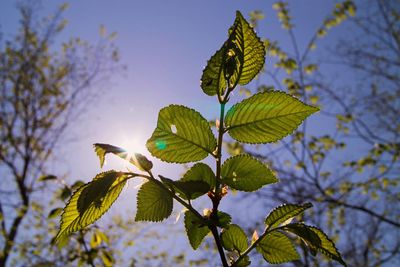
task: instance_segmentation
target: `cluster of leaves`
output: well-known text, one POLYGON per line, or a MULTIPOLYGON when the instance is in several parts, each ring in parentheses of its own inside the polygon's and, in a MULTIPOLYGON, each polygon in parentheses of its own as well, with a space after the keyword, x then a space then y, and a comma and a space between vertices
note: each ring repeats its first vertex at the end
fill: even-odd
POLYGON ((309 204, 284 204, 272 210, 265 220, 265 231, 260 235, 254 233, 250 243, 245 232, 236 224, 231 223, 231 216, 218 210, 220 202, 230 189, 248 192, 253 192, 268 184, 276 183, 278 179, 268 166, 247 154, 232 156, 222 163, 223 138, 226 133, 237 142, 249 144, 262 144, 279 141, 297 129, 304 119, 318 110, 283 92, 277 91, 260 92, 234 105, 225 113, 225 106, 229 100, 230 93, 239 85, 247 85, 263 69, 265 57, 265 47, 250 25, 238 10, 233 26, 229 30, 228 38, 217 52, 210 58, 201 78, 201 87, 205 94, 217 97, 220 105, 220 116, 215 137, 207 120, 198 112, 185 106, 171 105, 160 110, 156 128, 146 145, 152 155, 166 162, 179 163, 197 162, 178 181, 161 176, 157 179, 152 172, 152 163, 142 154, 129 154, 124 149, 106 144, 94 144, 102 166, 107 153, 112 153, 128 161, 139 169, 140 173, 109 170, 99 174, 90 182, 78 188, 71 197, 62 214, 60 230, 56 237, 56 241, 60 242, 67 239, 68 235, 91 224, 101 217, 118 197, 129 179, 139 177, 147 179, 138 191, 136 221, 162 221, 171 215, 174 199, 186 208, 184 222, 188 238, 193 249, 197 249, 208 234, 212 234, 219 252, 223 266, 250 266, 249 253, 255 249, 262 255, 267 262, 275 264, 296 260, 300 257, 293 244, 292 238, 298 237, 313 255, 319 252, 345 265, 333 242, 319 228, 291 221, 313 205, 309 204), (192 206, 191 201, 206 194, 212 202, 212 208, 204 210, 202 215, 192 206), (214 157, 216 165, 215 173, 207 164, 198 162, 209 156, 214 157), (229 263, 225 255, 225 251, 232 251, 229 263))
MULTIPOLYGON (((269 199, 277 203, 284 201, 297 203, 312 202, 319 208, 307 213, 306 220, 324 228, 339 247, 348 264, 354 266, 396 265, 399 253, 399 239, 392 236, 400 227, 398 202, 400 197, 398 188, 399 150, 399 126, 398 113, 399 79, 394 73, 398 72, 399 36, 399 6, 389 1, 377 1, 357 2, 357 9, 354 1, 335 1, 332 12, 308 38, 298 34, 302 24, 297 29, 291 19, 290 4, 280 1, 275 7, 282 23, 281 8, 285 8, 285 15, 292 27, 286 29, 291 43, 283 45, 268 39, 264 40, 270 59, 278 67, 264 70, 265 80, 273 83, 258 86, 257 91, 284 90, 306 102, 323 107, 319 120, 322 124, 305 123, 289 138, 274 146, 243 146, 236 142, 227 143, 228 151, 234 155, 245 151, 261 160, 267 160, 280 176, 280 185, 258 190, 252 197, 269 199), (342 22, 354 33, 335 42, 334 37, 326 35, 342 22), (335 62, 335 70, 322 68, 323 64, 335 62), (323 127, 336 123, 337 128, 323 127), (325 49, 317 50, 317 45, 325 49)), ((303 248, 304 258, 293 266, 322 264, 303 248)), ((276 204, 266 203, 267 209, 276 204)))

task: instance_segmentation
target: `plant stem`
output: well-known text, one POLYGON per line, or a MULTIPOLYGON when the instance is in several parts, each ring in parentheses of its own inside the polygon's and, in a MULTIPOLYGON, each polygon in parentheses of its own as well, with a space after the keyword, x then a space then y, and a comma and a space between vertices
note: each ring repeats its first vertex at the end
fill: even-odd
MULTIPOLYGON (((213 205, 212 213, 210 217, 215 221, 219 220, 218 219, 218 208, 221 198, 221 168, 222 146, 224 130, 225 103, 226 97, 220 101, 220 114, 218 132, 218 138, 216 160, 216 184, 214 194, 211 198, 213 205)), ((210 225, 209 228, 213 235, 218 251, 220 255, 221 261, 224 267, 228 267, 228 265, 219 235, 218 228, 214 225, 210 225)))
POLYGON ((222 146, 224 130, 224 119, 225 107, 225 103, 221 103, 220 111, 220 115, 218 133, 217 153, 216 158, 216 184, 214 192, 214 198, 212 199, 213 203, 213 207, 212 216, 216 216, 217 214, 219 204, 221 199, 220 195, 221 187, 220 189, 221 183, 220 185, 221 175, 221 164, 222 150, 222 146))
POLYGON ((215 240, 218 250, 218 251, 220 255, 223 266, 224 267, 229 267, 228 263, 225 256, 224 250, 222 246, 221 240, 220 239, 218 230, 216 226, 214 225, 210 225, 209 228, 211 231, 215 240))

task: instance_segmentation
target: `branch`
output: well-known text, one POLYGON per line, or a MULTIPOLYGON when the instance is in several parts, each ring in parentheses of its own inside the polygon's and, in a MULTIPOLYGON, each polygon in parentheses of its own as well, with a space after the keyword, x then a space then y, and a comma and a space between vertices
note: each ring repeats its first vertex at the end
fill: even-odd
POLYGON ((325 200, 325 202, 337 204, 337 205, 341 205, 348 208, 364 212, 374 217, 391 225, 396 227, 400 228, 400 223, 399 223, 388 218, 383 215, 377 213, 363 206, 353 205, 346 202, 341 201, 336 199, 330 198, 329 198, 325 200))

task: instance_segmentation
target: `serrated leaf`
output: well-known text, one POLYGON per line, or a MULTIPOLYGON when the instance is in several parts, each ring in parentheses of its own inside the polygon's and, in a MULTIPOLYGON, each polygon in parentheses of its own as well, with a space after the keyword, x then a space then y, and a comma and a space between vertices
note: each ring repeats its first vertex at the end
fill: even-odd
POLYGON ((215 187, 216 180, 215 175, 211 168, 206 164, 202 163, 197 163, 191 167, 184 175, 180 181, 202 181, 208 183, 211 189, 215 187))
POLYGON ((223 230, 221 234, 221 238, 222 244, 225 249, 229 251, 237 251, 240 253, 244 252, 247 248, 248 246, 247 237, 245 233, 239 226, 235 224, 231 224, 224 229, 223 230))
POLYGON ((101 217, 111 206, 118 197, 126 183, 128 176, 121 172, 111 171, 107 171, 99 174, 90 182, 82 186, 74 192, 63 211, 60 228, 55 240, 56 242, 71 233, 79 230, 91 224, 101 217))
POLYGON ((263 43, 239 11, 237 11, 235 20, 233 26, 230 28, 228 40, 223 45, 209 60, 203 72, 201 80, 201 87, 206 94, 211 96, 217 94, 222 95, 227 86, 226 80, 229 80, 229 87, 234 88, 237 84, 244 85, 250 82, 261 70, 264 64, 265 58, 265 48, 263 43))
POLYGON ((204 92, 208 95, 212 96, 218 94, 222 95, 227 86, 226 87, 226 82, 223 73, 223 64, 225 60, 226 49, 226 45, 224 44, 221 49, 220 49, 211 57, 207 63, 206 67, 204 68, 203 73, 201 79, 201 87, 204 92))
POLYGON ((196 250, 200 245, 205 236, 210 232, 210 230, 207 225, 204 224, 201 219, 196 216, 190 211, 186 211, 185 214, 184 222, 187 235, 190 243, 193 249, 196 250))
POLYGON ((216 140, 207 121, 195 110, 179 105, 171 105, 160 110, 158 118, 157 127, 148 141, 146 145, 152 155, 164 161, 179 163, 184 163, 202 160, 214 151, 216 147, 216 140))
POLYGON ((161 180, 166 184, 172 189, 181 195, 184 199, 194 199, 203 195, 215 187, 215 176, 213 172, 209 166, 203 163, 197 163, 188 170, 180 180, 176 181, 160 176, 161 180))
POLYGON ((182 198, 187 200, 190 199, 190 200, 195 199, 203 195, 208 192, 210 188, 209 184, 203 181, 181 181, 183 180, 174 181, 168 178, 161 176, 160 177, 162 182, 167 185, 170 189, 179 194, 182 198))
POLYGON ((275 209, 270 212, 270 214, 266 217, 265 222, 269 229, 271 229, 278 226, 288 220, 302 213, 307 209, 312 207, 312 203, 307 203, 303 204, 284 204, 275 208, 275 209))
POLYGON ((138 168, 143 171, 147 171, 151 170, 153 166, 152 162, 147 159, 144 155, 137 153, 130 154, 125 150, 122 148, 115 146, 107 144, 95 143, 97 144, 94 144, 96 154, 98 155, 100 162, 100 167, 103 167, 105 159, 105 155, 109 153, 115 154, 116 155, 123 159, 128 161, 132 164, 136 166, 138 168))
POLYGON ((137 198, 137 210, 136 214, 135 221, 151 221, 156 222, 161 221, 167 218, 171 215, 173 207, 173 199, 169 192, 165 189, 161 187, 154 182, 148 181, 142 185, 138 193, 137 198))
POLYGON ((298 260, 300 257, 293 244, 289 238, 283 234, 277 231, 274 231, 269 233, 257 244, 256 248, 258 252, 262 254, 263 258, 268 262, 272 264, 280 264, 296 260, 298 260))
POLYGON ((264 44, 256 34, 253 29, 248 22, 247 22, 238 10, 236 13, 236 18, 235 22, 233 26, 230 30, 230 35, 229 39, 231 39, 235 46, 240 52, 240 56, 243 58, 238 61, 243 63, 239 72, 239 80, 236 82, 241 85, 244 85, 250 82, 261 70, 264 64, 265 60, 265 49, 264 44))
POLYGON ((233 106, 227 113, 225 121, 229 135, 234 139, 240 142, 253 144, 275 142, 292 133, 301 123, 307 117, 318 110, 318 108, 302 103, 301 101, 283 92, 274 91, 272 92, 264 92, 256 94, 233 106))
POLYGON ((296 235, 302 239, 305 242, 315 247, 317 247, 321 246, 321 241, 318 235, 307 226, 302 223, 292 223, 294 224, 289 224, 285 226, 284 230, 288 232, 290 232, 296 235))
POLYGON ((344 266, 347 266, 345 262, 343 260, 333 241, 329 239, 329 238, 323 231, 316 227, 310 226, 306 226, 307 228, 316 234, 319 238, 321 242, 319 246, 316 246, 310 242, 308 244, 310 248, 310 249, 315 250, 336 261, 340 263, 344 266))
POLYGON ((222 182, 226 184, 232 188, 243 191, 254 191, 260 188, 264 185, 277 182, 278 180, 267 166, 261 162, 254 158, 248 155, 242 154, 240 155, 234 156, 228 159, 223 163, 221 173, 222 178, 222 182))

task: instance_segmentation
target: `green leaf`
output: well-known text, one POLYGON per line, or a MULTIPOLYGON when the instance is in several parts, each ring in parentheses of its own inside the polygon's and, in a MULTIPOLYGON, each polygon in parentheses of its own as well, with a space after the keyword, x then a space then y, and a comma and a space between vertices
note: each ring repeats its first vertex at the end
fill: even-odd
POLYGON ((247 248, 248 246, 247 237, 245 233, 239 226, 235 224, 231 224, 224 229, 223 230, 221 234, 221 239, 223 247, 227 250, 232 251, 237 251, 240 253, 244 252, 247 248))
POLYGON ((226 80, 229 80, 229 87, 234 88, 237 84, 244 85, 250 82, 261 70, 264 64, 265 58, 265 48, 263 43, 239 11, 237 11, 235 21, 229 32, 229 36, 227 41, 223 45, 209 60, 203 72, 201 80, 201 87, 206 94, 211 96, 217 94, 222 95, 227 86, 226 80))
POLYGON ((165 189, 156 184, 155 182, 150 181, 143 184, 140 189, 137 196, 137 211, 135 221, 151 221, 156 222, 161 221, 169 217, 172 212, 173 204, 173 199, 169 192, 165 189))
POLYGON ((216 179, 214 173, 210 167, 206 164, 202 163, 197 163, 191 167, 184 175, 180 181, 201 181, 205 182, 210 186, 209 189, 213 189, 215 187, 216 179))
MULTIPOLYGON (((241 57, 238 62, 243 62, 240 68, 238 76, 238 81, 233 80, 229 83, 244 85, 248 83, 260 72, 263 67, 265 60, 265 49, 264 44, 256 34, 253 29, 248 22, 247 22, 238 10, 236 13, 236 19, 232 28, 229 30, 230 34, 228 41, 230 40, 234 45, 234 50, 239 50, 238 56, 241 57)), ((232 52, 237 53, 236 51, 232 52)))
POLYGON ((326 234, 323 231, 316 227, 310 226, 306 226, 308 230, 309 230, 313 232, 319 237, 320 241, 320 245, 318 246, 310 240, 307 243, 309 247, 311 250, 315 250, 320 252, 326 256, 340 263, 344 266, 347 266, 336 247, 335 246, 334 242, 330 240, 326 234))
POLYGON ((269 233, 257 244, 256 248, 258 252, 262 254, 262 255, 266 261, 272 264, 279 264, 296 260, 298 260, 300 257, 293 244, 289 238, 283 234, 277 231, 274 231, 269 233))
POLYGON ((162 109, 159 113, 157 126, 151 137, 147 142, 146 146, 152 155, 164 161, 179 163, 184 163, 202 160, 214 151, 216 147, 216 140, 207 121, 197 111, 183 106, 175 105, 171 105, 162 109))
POLYGON ((231 216, 227 213, 220 211, 218 211, 217 214, 218 220, 214 223, 219 227, 224 228, 228 226, 231 222, 231 216))
POLYGON ((242 154, 230 158, 226 160, 222 166, 221 174, 222 178, 222 182, 235 189, 243 191, 254 191, 260 188, 264 185, 277 182, 278 180, 267 166, 249 155, 242 154))
POLYGON ((223 66, 226 50, 226 45, 224 44, 221 49, 218 50, 209 60, 206 67, 204 68, 203 73, 201 79, 201 87, 205 94, 212 96, 217 94, 222 95, 226 87, 226 82, 223 73, 223 66))
POLYGON ((285 231, 290 232, 296 235, 302 239, 302 240, 308 244, 313 247, 320 247, 321 245, 321 241, 318 235, 306 225, 302 223, 293 223, 286 225, 284 228, 285 231))
POLYGON ((125 150, 122 148, 107 144, 95 143, 97 144, 94 144, 96 154, 98 155, 100 162, 100 167, 104 166, 105 156, 108 153, 112 153, 129 162, 134 165, 138 168, 143 171, 147 171, 151 170, 153 166, 152 162, 147 159, 144 155, 138 153, 130 154, 125 150))
POLYGON ((240 267, 246 267, 250 265, 251 263, 249 256, 246 255, 245 257, 238 262, 237 262, 235 266, 240 267))
POLYGON ((161 181, 165 184, 172 190, 175 192, 179 193, 180 196, 184 199, 191 199, 189 200, 195 199, 203 195, 208 192, 210 188, 209 184, 203 181, 184 181, 180 180, 178 181, 174 181, 168 178, 164 177, 160 175, 161 181))
POLYGON ((64 209, 61 219, 60 229, 56 237, 56 242, 66 236, 73 232, 80 230, 96 221, 98 219, 107 211, 119 195, 126 183, 128 176, 121 172, 111 171, 107 171, 99 174, 90 182, 82 186, 74 192, 69 201, 64 209))
POLYGON ((284 204, 275 208, 276 209, 272 210, 265 220, 265 224, 268 226, 268 230, 278 226, 288 220, 302 213, 307 209, 312 207, 312 203, 307 203, 303 204, 284 204))
POLYGON ((207 225, 204 224, 201 219, 196 216, 190 211, 186 211, 185 214, 184 222, 187 235, 190 243, 193 249, 195 250, 199 247, 201 243, 204 238, 210 231, 207 225))
POLYGON ((318 110, 318 108, 304 104, 299 100, 283 92, 274 91, 272 92, 265 92, 256 94, 233 106, 227 113, 225 120, 228 131, 231 137, 240 142, 252 144, 274 142, 292 133, 301 123, 307 117, 318 110))

